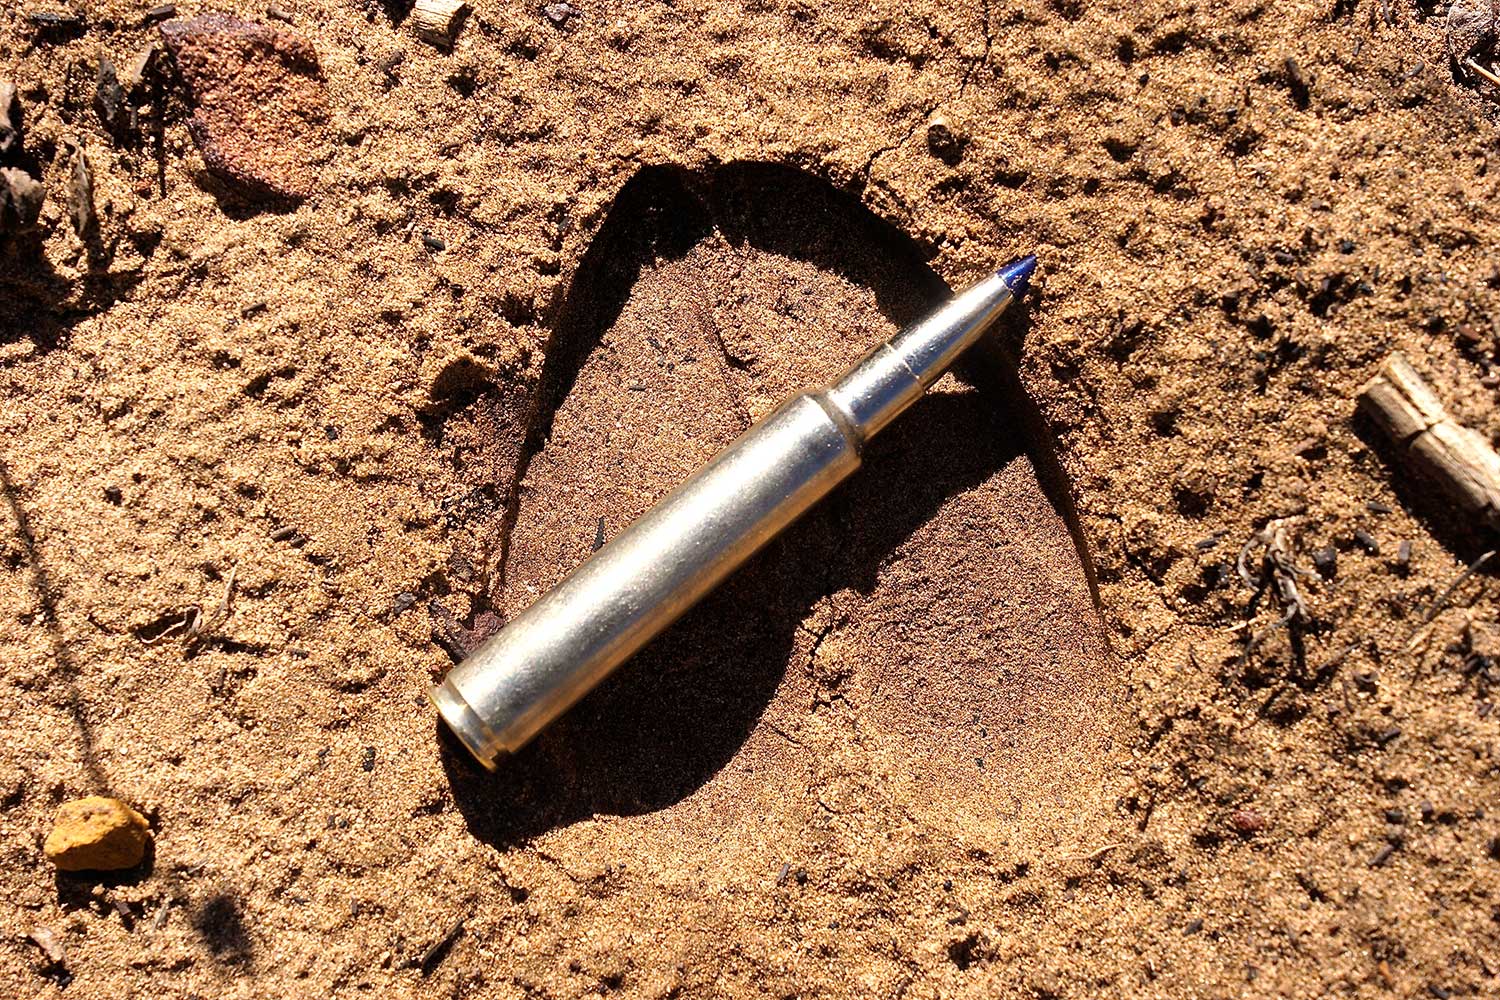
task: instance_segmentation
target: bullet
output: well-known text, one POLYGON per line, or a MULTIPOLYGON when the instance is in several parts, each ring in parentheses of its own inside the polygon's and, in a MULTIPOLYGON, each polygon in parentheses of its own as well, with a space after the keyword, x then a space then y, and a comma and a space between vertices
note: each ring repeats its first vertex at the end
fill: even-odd
POLYGON ((450 728, 481 763, 493 770, 501 755, 517 751, 858 468, 867 442, 923 395, 1025 289, 1037 263, 1033 255, 1002 268, 866 354, 829 387, 794 396, 749 429, 676 490, 662 499, 526 610, 474 650, 428 695, 450 728))

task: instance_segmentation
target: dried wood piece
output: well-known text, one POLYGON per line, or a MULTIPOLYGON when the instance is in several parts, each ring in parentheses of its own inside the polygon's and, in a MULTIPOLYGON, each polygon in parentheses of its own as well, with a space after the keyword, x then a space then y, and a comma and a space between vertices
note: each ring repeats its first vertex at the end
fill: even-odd
POLYGON ((451 48, 469 9, 468 4, 460 0, 417 0, 410 13, 410 21, 417 35, 425 41, 445 49, 451 48))
POLYGON ((1480 434, 1453 421, 1434 392, 1401 354, 1393 354, 1361 392, 1359 405, 1397 445, 1403 458, 1411 461, 1466 513, 1480 518, 1492 528, 1500 531, 1500 457, 1480 434))
POLYGON ((70 221, 76 235, 88 245, 92 245, 99 237, 99 223, 95 207, 94 190, 94 177, 91 165, 81 144, 72 145, 69 186, 67 204, 70 221))
POLYGON ((161 49, 156 43, 152 42, 139 49, 125 65, 124 71, 118 79, 126 95, 135 95, 146 82, 153 72, 161 49))

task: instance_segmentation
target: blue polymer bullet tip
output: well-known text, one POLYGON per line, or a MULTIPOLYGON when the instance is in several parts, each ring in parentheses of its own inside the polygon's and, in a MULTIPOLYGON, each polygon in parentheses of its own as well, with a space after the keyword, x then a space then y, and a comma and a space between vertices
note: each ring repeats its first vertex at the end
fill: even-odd
POLYGON ((1037 257, 1033 254, 1000 268, 999 275, 1015 297, 1019 298, 1027 291, 1030 279, 1037 265, 1037 257))

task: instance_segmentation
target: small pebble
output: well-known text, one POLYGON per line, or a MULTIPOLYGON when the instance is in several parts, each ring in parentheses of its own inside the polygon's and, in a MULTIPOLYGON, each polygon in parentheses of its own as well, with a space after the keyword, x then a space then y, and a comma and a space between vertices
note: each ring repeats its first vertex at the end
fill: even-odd
POLYGON ((1313 551, 1312 558, 1314 567, 1320 576, 1330 581, 1337 574, 1338 556, 1337 549, 1330 544, 1313 551))
POLYGON ((962 157, 967 140, 957 132, 947 119, 940 115, 935 115, 930 119, 927 129, 926 138, 929 151, 934 157, 951 166, 956 164, 962 157))
POLYGON ((1345 239, 1340 241, 1339 246, 1340 253, 1347 255, 1354 253, 1356 249, 1356 243, 1351 240, 1345 239))
POLYGON ((1233 812, 1230 817, 1230 825, 1238 832, 1246 835, 1257 833, 1265 829, 1267 822, 1263 814, 1255 810, 1249 809, 1240 809, 1233 812))
POLYGON ((163 42, 170 52, 194 110, 189 132, 210 172, 251 200, 295 201, 310 196, 317 186, 316 160, 328 114, 326 86, 316 50, 309 39, 288 29, 249 22, 226 14, 207 14, 190 19, 169 21, 158 28, 163 42))
POLYGON ((1405 816, 1403 811, 1399 808, 1390 808, 1385 811, 1385 818, 1387 822, 1393 825, 1400 825, 1405 823, 1405 816))
POLYGON ((27 936, 41 951, 44 957, 51 966, 62 967, 66 965, 66 954, 61 935, 51 927, 43 925, 39 925, 31 929, 27 936))
POLYGON ((43 850, 49 860, 61 871, 114 870, 132 868, 141 862, 151 835, 146 819, 124 802, 112 798, 93 796, 65 803, 59 808, 53 828, 45 840, 43 850))
POLYGON ((1380 554, 1380 546, 1378 540, 1365 529, 1357 529, 1354 534, 1354 539, 1359 546, 1368 554, 1374 556, 1380 554))
POLYGON ((424 232, 421 238, 422 242, 426 248, 434 252, 440 252, 445 251, 447 247, 445 242, 439 238, 424 232))
POLYGON ((567 2, 558 2, 544 5, 541 12, 553 25, 560 28, 566 26, 571 18, 581 16, 582 12, 567 2))

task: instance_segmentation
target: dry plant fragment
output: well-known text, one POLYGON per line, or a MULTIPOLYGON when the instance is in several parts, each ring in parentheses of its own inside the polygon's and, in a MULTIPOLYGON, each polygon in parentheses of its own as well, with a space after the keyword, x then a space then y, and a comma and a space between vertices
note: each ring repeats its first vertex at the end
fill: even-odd
POLYGON ((67 203, 70 221, 75 234, 87 244, 92 245, 99 237, 99 225, 95 204, 93 171, 81 144, 70 144, 72 148, 69 188, 67 203))
POLYGON ((410 20, 418 37, 441 48, 451 48, 469 9, 464 0, 417 0, 410 13, 410 20))
POLYGON ((1359 405, 1397 445, 1402 459, 1416 465, 1463 513, 1478 518, 1493 529, 1500 530, 1500 457, 1482 436, 1452 420, 1434 392, 1400 353, 1393 354, 1361 392, 1359 405))
POLYGON ((1279 518, 1273 520, 1250 538, 1242 548, 1237 559, 1237 569, 1242 581, 1256 592, 1255 602, 1273 584, 1281 605, 1285 610, 1284 616, 1273 628, 1284 626, 1294 620, 1305 622, 1311 619, 1296 583, 1297 577, 1307 575, 1305 571, 1295 566, 1293 560, 1293 544, 1290 531, 1291 519, 1279 518), (1251 557, 1259 552, 1259 575, 1250 569, 1251 557))
POLYGON ((1283 612, 1281 618, 1263 630, 1249 633, 1239 659, 1243 663, 1261 642, 1274 632, 1289 625, 1306 625, 1311 617, 1297 584, 1297 578, 1309 574, 1294 564, 1294 545, 1291 529, 1293 519, 1277 517, 1246 541, 1237 558, 1237 571, 1243 583, 1254 591, 1247 610, 1252 619, 1235 629, 1249 628, 1260 600, 1265 593, 1273 588, 1283 612), (1258 560, 1258 568, 1252 569, 1252 562, 1258 560))

